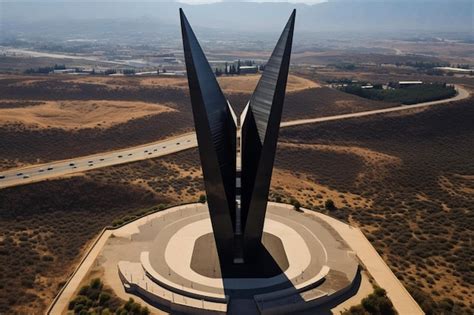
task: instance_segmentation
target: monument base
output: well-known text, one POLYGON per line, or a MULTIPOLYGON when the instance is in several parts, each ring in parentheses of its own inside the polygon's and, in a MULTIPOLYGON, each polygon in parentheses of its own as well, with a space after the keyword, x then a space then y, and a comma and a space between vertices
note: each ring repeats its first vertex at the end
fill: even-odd
POLYGON ((251 262, 244 262, 229 264, 221 267, 218 257, 214 238, 212 233, 208 233, 198 238, 195 243, 191 261, 191 269, 197 273, 210 278, 267 278, 279 275, 285 271, 289 265, 283 245, 282 241, 277 236, 268 233, 264 233, 262 241, 262 248, 256 253, 251 262))
POLYGON ((120 278, 126 291, 138 295, 152 305, 166 309, 189 313, 226 313, 283 314, 294 311, 307 309, 339 298, 357 285, 359 277, 359 265, 354 255, 336 231, 323 221, 315 216, 295 211, 292 206, 269 202, 265 224, 262 249, 251 263, 220 265, 217 256, 208 210, 206 204, 196 204, 177 207, 164 211, 156 218, 139 227, 139 231, 132 235, 132 241, 141 242, 146 241, 149 245, 133 260, 119 262, 118 266, 120 278))

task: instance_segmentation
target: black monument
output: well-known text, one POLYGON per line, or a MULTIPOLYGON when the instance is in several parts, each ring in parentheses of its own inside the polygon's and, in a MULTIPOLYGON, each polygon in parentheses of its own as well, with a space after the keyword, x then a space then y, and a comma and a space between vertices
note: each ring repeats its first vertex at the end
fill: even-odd
POLYGON ((181 25, 186 66, 191 100, 200 156, 213 232, 220 261, 225 264, 246 262, 252 260, 260 249, 270 184, 284 100, 290 60, 295 19, 295 9, 292 13, 283 31, 249 102, 244 110, 239 123, 229 103, 225 97, 186 17, 180 8, 181 25), (241 163, 237 164, 239 151, 241 163))

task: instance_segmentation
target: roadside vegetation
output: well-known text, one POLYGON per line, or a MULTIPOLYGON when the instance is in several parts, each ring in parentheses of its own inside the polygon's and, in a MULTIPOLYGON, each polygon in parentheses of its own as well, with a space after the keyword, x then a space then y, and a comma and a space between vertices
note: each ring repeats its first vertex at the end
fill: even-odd
POLYGON ((68 309, 70 311, 74 314, 83 315, 96 315, 94 314, 109 315, 113 314, 122 315, 147 315, 151 313, 146 306, 144 307, 137 303, 131 298, 126 302, 118 298, 111 289, 104 287, 104 285, 100 278, 95 278, 91 280, 90 284, 82 287, 79 291, 78 295, 69 302, 68 309))
POLYGON ((454 86, 448 86, 445 84, 423 84, 410 86, 401 88, 399 87, 387 89, 383 89, 375 85, 374 88, 367 89, 362 87, 361 85, 350 84, 341 88, 342 91, 372 100, 400 103, 409 105, 424 102, 446 99, 454 96, 456 93, 454 86))
POLYGON ((356 306, 352 306, 349 310, 342 312, 342 315, 395 315, 399 313, 394 309, 392 303, 386 294, 386 292, 383 288, 376 287, 373 292, 367 297, 362 300, 361 304, 356 306))

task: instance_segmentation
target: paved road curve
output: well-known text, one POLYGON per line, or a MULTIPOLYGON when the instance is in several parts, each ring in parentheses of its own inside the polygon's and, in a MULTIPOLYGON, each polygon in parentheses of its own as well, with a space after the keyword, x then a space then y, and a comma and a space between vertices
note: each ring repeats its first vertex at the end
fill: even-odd
POLYGON ((82 157, 43 164, 30 166, 11 170, 0 173, 4 178, 0 180, 0 188, 8 187, 40 181, 44 180, 87 171, 94 169, 131 162, 168 155, 180 151, 195 147, 197 146, 197 141, 194 133, 190 133, 180 136, 140 146, 82 157))
MULTIPOLYGON (((56 161, 44 164, 25 167, 8 170, 0 173, 0 189, 20 185, 41 181, 108 166, 116 165, 163 156, 192 148, 197 146, 197 140, 194 133, 189 133, 183 135, 168 139, 155 142, 140 146, 102 153, 60 161, 56 161)), ((468 91, 460 86, 456 86, 458 94, 452 98, 448 99, 423 103, 412 105, 405 105, 382 109, 352 113, 318 118, 297 120, 285 122, 281 124, 281 128, 300 125, 360 117, 406 110, 407 109, 419 108, 456 101, 468 98, 470 94, 468 91)))

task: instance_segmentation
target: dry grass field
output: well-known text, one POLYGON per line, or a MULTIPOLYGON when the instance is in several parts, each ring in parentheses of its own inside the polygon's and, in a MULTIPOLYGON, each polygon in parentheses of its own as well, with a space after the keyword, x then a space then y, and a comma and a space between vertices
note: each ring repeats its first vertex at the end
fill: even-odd
POLYGON ((79 176, 71 178, 0 190, 0 314, 38 314, 44 311, 78 262, 86 247, 105 225, 111 224, 117 217, 136 214, 148 208, 169 201, 163 197, 158 198, 144 189, 122 184, 95 182, 79 176))
MULTIPOLYGON (((428 314, 473 314, 472 241, 474 186, 474 143, 474 102, 473 98, 459 103, 422 110, 282 129, 270 194, 271 200, 291 202, 296 199, 305 206, 360 226, 400 279, 406 285, 428 314), (324 206, 328 199, 334 200, 335 208, 329 210, 324 206)), ((79 260, 85 248, 105 225, 121 222, 159 205, 196 201, 204 191, 197 150, 193 149, 165 157, 96 170, 67 178, 0 190, 0 313, 35 313, 43 311, 79 260)), ((192 118, 185 78, 142 77, 91 77, 1 75, 0 83, 0 169, 38 162, 68 158, 142 144, 192 130, 192 118)), ((346 73, 303 72, 291 77, 282 120, 318 117, 386 107, 394 105, 364 99, 319 85, 317 81, 336 76, 346 77, 346 73)), ((259 76, 220 77, 224 91, 238 112, 245 106, 259 76)), ((357 72, 356 77, 376 79, 405 78, 405 74, 375 73, 357 72)), ((451 78, 452 82, 461 83, 472 89, 472 82, 462 78, 451 78)))
POLYGON ((158 207, 171 204, 196 201, 203 190, 197 151, 187 151, 165 158, 145 161, 79 174, 71 178, 42 182, 30 185, 0 190, 0 313, 38 314, 44 311, 72 271, 87 247, 103 227, 127 220, 158 207))
POLYGON ((98 128, 105 129, 117 124, 124 123, 130 120, 140 118, 151 115, 157 115, 164 112, 175 111, 173 109, 164 105, 143 102, 123 101, 92 100, 82 101, 45 101, 33 106, 27 106, 20 108, 8 108, 8 104, 11 104, 15 102, 2 100, 0 104, 0 124, 21 124, 33 128, 58 128, 68 130, 72 130, 92 128, 98 128))
MULTIPOLYGON (((272 182, 271 200, 287 202, 297 200, 306 207, 323 212, 360 227, 428 314, 472 314, 474 285, 472 274, 472 235, 474 200, 473 127, 474 111, 471 99, 460 103, 407 114, 386 115, 282 129, 272 182), (327 209, 324 205, 329 198, 335 202, 335 208, 327 209)), ((76 264, 87 245, 104 225, 120 223, 161 204, 170 204, 196 201, 203 192, 203 186, 197 150, 191 149, 174 155, 92 171, 69 178, 0 190, 0 266, 1 270, 0 312, 43 310, 76 264)))
MULTIPOLYGON (((38 76, 1 75, 0 81, 0 169, 6 169, 21 165, 69 158, 133 146, 139 145, 191 131, 193 127, 191 108, 185 78, 161 77, 113 77, 97 76, 77 77, 64 75, 38 76)), ((289 90, 283 115, 283 120, 316 117, 391 106, 385 103, 367 100, 325 87, 319 88, 316 82, 296 76, 289 76, 289 90)), ((258 75, 220 77, 225 92, 238 114, 245 106, 258 79, 258 75)))
POLYGON ((474 154, 474 109, 472 98, 455 104, 434 108, 404 116, 399 114, 296 127, 282 130, 276 166, 294 174, 303 186, 293 189, 293 185, 278 184, 303 204, 361 227, 392 269, 419 302, 427 314, 472 314, 474 295, 472 228, 474 224, 474 164, 472 158, 474 154), (335 190, 340 194, 334 198, 337 209, 326 210, 320 201, 327 195, 334 195, 335 190), (331 188, 325 190, 325 195, 314 189, 314 183, 331 188))
MULTIPOLYGON (((113 90, 114 89, 123 87, 131 89, 138 89, 141 87, 168 87, 188 90, 188 83, 186 77, 168 77, 164 76, 146 77, 120 77, 98 76, 83 76, 79 77, 61 75, 52 77, 72 84, 90 84, 99 85, 113 90)), ((217 78, 222 89, 226 93, 249 93, 253 92, 260 77, 260 73, 238 76, 224 76, 217 78)), ((292 92, 312 88, 319 87, 319 84, 307 79, 293 75, 289 75, 288 80, 287 91, 292 92)), ((0 75, 0 80, 5 79, 19 79, 21 80, 11 84, 12 87, 19 86, 28 86, 45 80, 45 76, 34 76, 10 75, 0 75)))
MULTIPOLYGON (((221 87, 225 93, 252 93, 254 90, 261 75, 244 75, 246 76, 228 77, 219 77, 218 80, 221 87)), ((295 92, 307 89, 317 88, 321 86, 313 81, 300 77, 293 75, 288 76, 287 88, 287 92, 295 92)))

